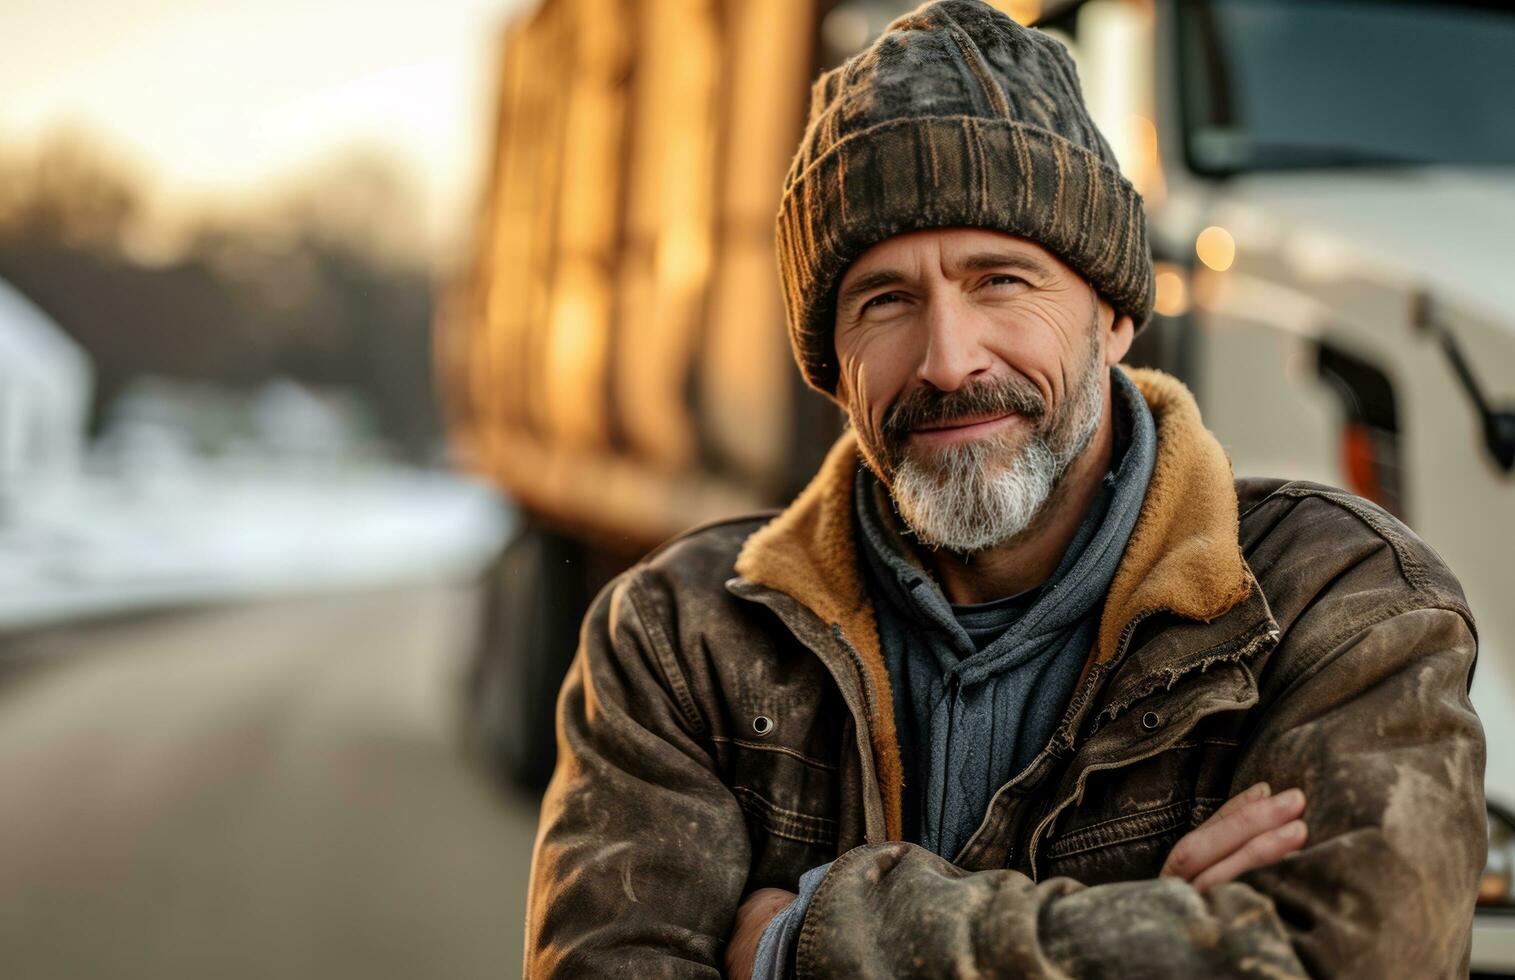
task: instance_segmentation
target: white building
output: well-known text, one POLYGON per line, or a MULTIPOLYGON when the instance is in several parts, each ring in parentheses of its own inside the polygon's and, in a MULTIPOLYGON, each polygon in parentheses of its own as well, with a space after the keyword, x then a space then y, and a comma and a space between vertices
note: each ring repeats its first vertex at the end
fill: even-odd
POLYGON ((87 444, 85 431, 92 393, 93 372, 86 354, 44 313, 6 282, 0 279, 0 527, 4 527, 19 497, 47 493, 76 477, 87 444))

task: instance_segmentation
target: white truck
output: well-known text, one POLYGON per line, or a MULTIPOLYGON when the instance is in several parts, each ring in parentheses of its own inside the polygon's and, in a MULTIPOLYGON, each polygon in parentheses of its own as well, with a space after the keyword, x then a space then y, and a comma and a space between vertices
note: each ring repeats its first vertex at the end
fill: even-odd
POLYGON ((1479 625, 1480 652, 1471 696, 1487 731, 1490 852, 1476 910, 1473 971, 1515 974, 1515 754, 1515 561, 1515 102, 1515 6, 1507 3, 1218 0, 1090 0, 1046 12, 1045 29, 1062 32, 1078 58, 1087 98, 1147 201, 1159 278, 1159 311, 1142 354, 1186 378, 1239 473, 1309 479, 1345 487, 1385 505, 1437 549, 1459 576, 1479 625))

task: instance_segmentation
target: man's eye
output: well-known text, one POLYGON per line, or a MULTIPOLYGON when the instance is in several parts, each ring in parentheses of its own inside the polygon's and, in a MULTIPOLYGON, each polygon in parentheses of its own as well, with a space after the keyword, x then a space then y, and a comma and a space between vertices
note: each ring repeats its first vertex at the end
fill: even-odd
POLYGON ((1017 276, 1006 274, 999 274, 988 277, 985 284, 991 286, 1025 284, 1025 280, 1017 276))
POLYGON ((899 295, 893 292, 889 292, 871 298, 862 304, 859 312, 864 312, 875 306, 880 306, 898 301, 899 295))

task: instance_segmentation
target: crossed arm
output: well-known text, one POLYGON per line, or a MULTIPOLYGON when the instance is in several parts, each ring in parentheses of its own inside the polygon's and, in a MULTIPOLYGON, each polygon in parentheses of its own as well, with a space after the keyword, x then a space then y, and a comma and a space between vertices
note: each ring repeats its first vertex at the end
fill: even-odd
MULTIPOLYGON (((1306 824, 1300 818, 1305 806, 1304 793, 1296 788, 1274 795, 1266 782, 1260 782, 1231 798, 1196 829, 1183 837, 1170 853, 1158 877, 1182 880, 1201 892, 1232 881, 1245 872, 1268 866, 1303 847, 1307 836, 1306 824)), ((779 888, 761 888, 747 896, 740 907, 725 955, 726 976, 732 980, 751 980, 757 946, 771 920, 798 896, 779 888)))
MULTIPOLYGON (((1164 878, 1087 887, 1063 878, 1036 882, 1010 870, 965 871, 917 846, 896 842, 857 847, 836 859, 805 917, 798 948, 800 976, 942 975, 957 970, 989 976, 1145 975, 1454 975, 1465 960, 1475 882, 1483 860, 1482 735, 1465 693, 1475 645, 1465 620, 1446 609, 1416 609, 1394 615, 1340 641, 1294 679, 1263 715, 1237 765, 1237 789, 1262 781, 1300 789, 1309 800, 1309 843, 1278 838, 1299 817, 1289 794, 1238 803, 1175 848, 1164 878), (1293 850, 1288 862, 1258 864, 1293 850)), ((719 976, 735 925, 751 860, 743 815, 666 684, 669 665, 655 650, 623 588, 597 602, 560 703, 560 766, 545 800, 528 904, 526 975, 719 976)))

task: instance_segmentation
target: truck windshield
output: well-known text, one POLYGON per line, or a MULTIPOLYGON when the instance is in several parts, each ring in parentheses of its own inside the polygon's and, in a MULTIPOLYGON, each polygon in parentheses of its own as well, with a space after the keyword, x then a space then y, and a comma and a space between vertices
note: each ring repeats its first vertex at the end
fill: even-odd
POLYGON ((1363 0, 1184 0, 1179 21, 1185 134, 1190 164, 1201 173, 1219 174, 1275 169, 1445 165, 1515 165, 1515 4, 1456 2, 1367 2, 1363 0))

